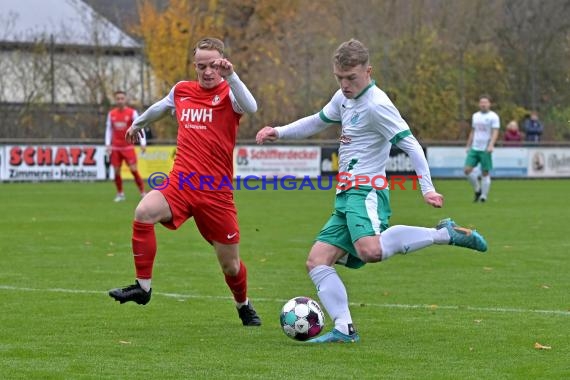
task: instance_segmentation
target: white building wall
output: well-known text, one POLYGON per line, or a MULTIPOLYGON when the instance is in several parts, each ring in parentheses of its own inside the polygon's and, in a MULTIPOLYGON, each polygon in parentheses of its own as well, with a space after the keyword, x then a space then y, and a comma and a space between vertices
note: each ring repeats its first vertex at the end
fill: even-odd
MULTIPOLYGON (((65 53, 55 53, 53 57, 53 79, 55 99, 55 103, 90 104, 97 104, 104 103, 106 99, 112 99, 112 93, 119 88, 127 92, 132 102, 142 104, 152 102, 152 97, 147 72, 150 68, 146 65, 141 65, 141 56, 124 56, 65 53), (144 93, 145 99, 141 99, 144 93)), ((40 50, 36 52, 12 50, 13 51, 0 51, 0 102, 19 103, 51 103, 52 86, 51 59, 49 52, 40 50)))

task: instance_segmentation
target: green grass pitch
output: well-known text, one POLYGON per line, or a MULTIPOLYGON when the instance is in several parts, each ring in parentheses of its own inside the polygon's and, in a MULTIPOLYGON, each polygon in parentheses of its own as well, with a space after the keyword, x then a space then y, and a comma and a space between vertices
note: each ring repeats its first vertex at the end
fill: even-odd
POLYGON ((128 201, 115 205, 113 183, 0 184, 0 379, 332 379, 565 379, 570 378, 570 231, 567 180, 493 181, 489 203, 474 205, 467 181, 436 181, 436 186, 447 197, 444 209, 433 209, 423 204, 419 191, 392 191, 393 224, 434 226, 441 217, 452 216, 460 224, 476 227, 487 239, 491 250, 485 255, 454 247, 437 246, 357 270, 337 269, 347 285, 354 320, 363 340, 359 344, 309 346, 288 339, 280 330, 278 314, 285 300, 300 295, 317 297, 303 266, 314 237, 332 210, 333 191, 236 191, 242 237, 241 254, 249 269, 249 294, 264 322, 261 328, 242 328, 211 247, 200 238, 192 220, 175 232, 157 226, 158 248, 153 285, 155 294, 147 306, 116 303, 105 294, 109 288, 132 283, 134 275, 130 245, 132 215, 138 200, 133 183, 126 183, 128 201), (552 349, 540 350, 534 347, 537 342, 552 349))

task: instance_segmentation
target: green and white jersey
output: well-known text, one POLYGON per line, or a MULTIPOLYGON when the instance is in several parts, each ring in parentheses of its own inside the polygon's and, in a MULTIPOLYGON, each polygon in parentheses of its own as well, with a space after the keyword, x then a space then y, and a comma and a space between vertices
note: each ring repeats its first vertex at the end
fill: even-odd
POLYGON ((487 148, 492 136, 493 129, 500 129, 500 120, 498 115, 494 111, 482 112, 480 111, 473 114, 472 118, 473 138, 471 149, 478 151, 485 151, 487 148))
POLYGON ((404 138, 412 134, 407 124, 402 118, 399 112, 385 93, 376 86, 373 80, 362 92, 353 99, 349 99, 344 96, 341 90, 337 91, 330 101, 319 113, 321 120, 327 123, 339 123, 342 128, 339 152, 339 173, 352 173, 351 180, 357 175, 363 175, 372 178, 379 175, 384 176, 392 144, 396 144, 404 138))

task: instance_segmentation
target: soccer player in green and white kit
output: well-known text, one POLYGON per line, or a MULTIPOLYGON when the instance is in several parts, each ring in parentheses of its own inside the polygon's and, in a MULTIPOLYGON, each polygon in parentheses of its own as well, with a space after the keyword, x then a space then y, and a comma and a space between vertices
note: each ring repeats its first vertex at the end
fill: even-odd
MULTIPOLYGON (((383 261, 398 253, 406 254, 434 244, 451 244, 483 252, 488 249, 484 238, 475 231, 457 226, 451 219, 444 219, 434 228, 429 228, 399 225, 388 228, 389 218, 391 214, 388 189, 378 190, 370 186, 361 185, 337 192, 334 212, 317 237, 306 262, 308 272, 317 289, 320 300, 334 322, 334 329, 330 332, 308 341, 312 343, 339 342, 358 342, 360 338, 353 325, 348 303, 346 288, 334 268, 335 262, 351 268, 358 268, 367 263, 383 261)), ((330 126, 342 126, 339 153, 339 172, 349 172, 352 176, 365 175, 369 178, 384 174, 391 146, 395 144, 408 154, 416 171, 425 201, 433 207, 443 207, 443 196, 435 191, 426 159, 422 149, 395 107, 383 91, 379 89, 371 78, 368 49, 360 42, 353 39, 340 45, 334 56, 333 72, 341 88, 321 112, 281 127, 264 127, 257 133, 256 140, 258 144, 285 138, 298 139, 308 137, 330 126)))
POLYGON ((500 122, 499 116, 495 112, 491 111, 491 102, 490 97, 486 95, 482 95, 479 99, 479 111, 473 114, 472 119, 472 128, 467 143, 467 156, 464 171, 475 192, 474 202, 486 202, 491 184, 490 170, 492 169, 492 153, 499 134, 500 122), (481 168, 481 183, 479 183, 478 173, 473 170, 480 162, 481 168))

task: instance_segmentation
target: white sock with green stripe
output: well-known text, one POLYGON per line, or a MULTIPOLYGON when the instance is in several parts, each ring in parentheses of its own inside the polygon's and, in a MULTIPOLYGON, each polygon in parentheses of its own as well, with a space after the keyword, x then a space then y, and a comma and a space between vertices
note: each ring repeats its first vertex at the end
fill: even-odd
POLYGON ((446 228, 439 229, 400 225, 389 228, 380 234, 380 243, 382 251, 382 261, 383 261, 398 253, 406 254, 429 246, 435 244, 449 244, 450 240, 449 233, 446 228))
POLYGON ((352 323, 352 320, 348 304, 348 298, 345 286, 334 268, 326 265, 318 265, 309 272, 310 277, 317 289, 318 296, 327 312, 334 322, 335 328, 344 334, 349 334, 349 327, 352 323))

